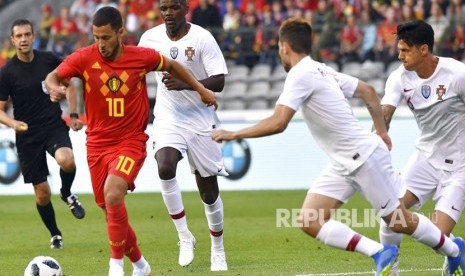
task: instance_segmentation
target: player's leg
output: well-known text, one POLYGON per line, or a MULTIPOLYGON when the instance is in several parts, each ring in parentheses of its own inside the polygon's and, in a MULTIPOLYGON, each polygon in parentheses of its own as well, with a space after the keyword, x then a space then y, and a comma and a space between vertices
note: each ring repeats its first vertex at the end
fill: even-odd
POLYGON ((61 183, 60 196, 63 201, 67 203, 72 213, 76 218, 81 219, 85 216, 85 211, 78 199, 77 195, 71 193, 71 189, 76 173, 76 168, 71 141, 69 135, 69 128, 64 125, 61 125, 52 129, 47 137, 47 151, 56 159, 57 163, 60 167, 60 173, 61 183))
POLYGON ((146 155, 146 148, 145 139, 139 140, 135 136, 134 139, 128 140, 118 145, 118 149, 113 148, 107 151, 108 157, 107 156, 108 163, 104 162, 103 166, 109 170, 104 182, 103 195, 107 221, 107 230, 111 248, 110 271, 109 275, 113 275, 114 268, 118 273, 123 267, 124 256, 128 255, 133 263, 134 268, 133 275, 141 275, 145 276, 150 274, 150 267, 143 257, 137 244, 137 238, 135 233, 129 224, 128 214, 125 203, 125 197, 128 190, 134 191, 135 187, 134 182, 144 162, 146 155))
POLYGON ((201 198, 205 208, 205 213, 207 220, 210 233, 211 245, 211 271, 226 271, 228 270, 223 242, 223 228, 224 214, 223 203, 219 195, 219 191, 217 179, 217 176, 201 177, 197 171, 196 174, 196 178, 201 198))
POLYGON ((51 238, 50 245, 52 249, 61 249, 63 246, 62 238, 62 234, 57 225, 54 209, 51 200, 51 192, 50 187, 47 181, 35 184, 33 184, 36 200, 36 206, 40 216, 44 224, 51 234, 51 238))
POLYGON ((299 219, 300 225, 303 231, 318 240, 330 246, 344 250, 351 251, 355 251, 371 257, 375 260, 377 275, 386 275, 388 274, 397 254, 397 247, 388 245, 385 246, 354 231, 347 225, 332 219, 331 214, 335 212, 338 208, 350 198, 357 189, 353 182, 349 182, 347 176, 342 176, 329 165, 320 175, 312 185, 302 207, 299 219))
POLYGON ((17 137, 17 150, 21 169, 25 183, 32 183, 36 199, 36 206, 39 214, 44 224, 51 234, 50 246, 54 249, 61 249, 63 245, 61 231, 58 229, 53 206, 51 200, 51 192, 50 187, 47 181, 47 177, 49 172, 47 167, 46 154, 44 149, 43 140, 40 135, 40 132, 26 137, 22 136, 17 137))
POLYGON ((223 163, 221 145, 213 140, 208 136, 201 136, 194 133, 190 133, 189 139, 187 155, 191 169, 194 172, 201 199, 205 208, 205 213, 207 220, 210 233, 211 243, 211 271, 228 271, 223 240, 223 226, 224 216, 223 203, 219 193, 217 175, 227 175, 223 163))
POLYGON ((165 147, 156 151, 155 157, 157 161, 159 177, 161 181, 160 185, 163 199, 168 212, 173 222, 178 233, 180 251, 178 261, 179 265, 184 266, 191 264, 194 258, 194 251, 196 240, 188 228, 186 214, 183 203, 182 196, 176 177, 177 164, 182 159, 182 155, 180 151, 171 147, 165 147))

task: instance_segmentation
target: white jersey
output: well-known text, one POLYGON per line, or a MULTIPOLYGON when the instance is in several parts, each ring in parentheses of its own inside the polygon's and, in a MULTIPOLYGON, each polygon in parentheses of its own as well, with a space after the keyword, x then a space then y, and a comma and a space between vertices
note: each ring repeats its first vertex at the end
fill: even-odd
POLYGON ((358 83, 358 79, 335 71, 331 68, 313 60, 309 57, 305 57, 288 72, 283 91, 276 104, 288 106, 296 111, 300 108, 312 135, 317 143, 328 155, 335 168, 343 174, 350 174, 366 161, 382 141, 379 137, 363 127, 356 118, 346 98, 352 98, 358 83))
POLYGON ((454 171, 465 165, 465 68, 465 64, 454 59, 441 57, 433 74, 427 79, 422 79, 413 71, 407 71, 402 65, 390 75, 386 83, 385 94, 382 100, 382 104, 397 107, 404 97, 416 120, 421 134, 416 143, 416 148, 424 153, 428 160, 434 168, 450 171, 454 171))
MULTIPOLYGON (((228 73, 225 60, 221 51, 213 36, 208 31, 197 25, 188 22, 191 26, 189 32, 183 37, 177 41, 173 41, 167 36, 165 23, 146 31, 142 36, 138 46, 146 47, 155 49, 162 54, 182 64, 194 75, 197 80, 202 80, 214 75, 226 74, 228 73)), ((154 126, 167 125, 175 125, 192 131, 201 135, 210 136, 213 128, 219 128, 219 121, 213 107, 208 107, 202 102, 198 93, 192 90, 172 91, 167 90, 162 82, 163 72, 155 72, 158 85, 157 90, 156 104, 154 110, 154 126)))

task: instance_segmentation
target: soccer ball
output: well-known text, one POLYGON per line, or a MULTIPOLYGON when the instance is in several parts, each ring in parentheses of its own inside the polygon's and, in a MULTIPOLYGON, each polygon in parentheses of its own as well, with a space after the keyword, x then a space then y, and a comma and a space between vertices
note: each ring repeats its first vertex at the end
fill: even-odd
POLYGON ((24 276, 63 276, 61 267, 57 261, 53 258, 49 256, 37 256, 30 261, 26 268, 24 272, 24 276))

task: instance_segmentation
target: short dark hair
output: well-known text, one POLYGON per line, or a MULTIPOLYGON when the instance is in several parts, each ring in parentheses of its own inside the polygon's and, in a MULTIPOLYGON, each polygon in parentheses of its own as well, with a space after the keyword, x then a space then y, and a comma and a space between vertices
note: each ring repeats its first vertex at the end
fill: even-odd
POLYGON ((28 20, 26 19, 18 19, 14 21, 11 27, 11 36, 15 35, 14 34, 13 31, 14 27, 19 26, 29 25, 31 28, 32 33, 34 34, 33 24, 28 20))
POLYGON ((117 31, 123 27, 123 22, 121 14, 118 9, 117 9, 113 7, 107 6, 99 9, 95 14, 93 18, 93 25, 97 27, 101 27, 109 24, 113 30, 117 31))
POLYGON ((397 25, 397 39, 398 41, 402 40, 404 42, 409 46, 420 46, 426 44, 428 47, 429 52, 433 52, 434 42, 434 32, 431 26, 427 23, 421 20, 413 20, 397 25))
POLYGON ((282 24, 279 30, 279 40, 282 42, 288 42, 292 50, 297 53, 310 55, 312 46, 312 28, 308 21, 304 20, 305 19, 295 17, 286 19, 282 24))

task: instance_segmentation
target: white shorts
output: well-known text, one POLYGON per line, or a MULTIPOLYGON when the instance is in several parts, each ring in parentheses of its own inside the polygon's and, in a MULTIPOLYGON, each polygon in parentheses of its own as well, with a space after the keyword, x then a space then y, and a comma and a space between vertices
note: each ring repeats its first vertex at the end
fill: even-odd
POLYGON ((332 165, 329 166, 323 171, 312 185, 308 192, 324 195, 338 200, 344 203, 357 191, 361 192, 366 199, 376 211, 379 216, 383 217, 391 213, 400 206, 399 197, 399 190, 401 186, 399 175, 395 173, 392 167, 390 153, 384 145, 380 144, 366 161, 356 170, 348 175, 343 175, 334 169, 332 165))
POLYGON ((159 149, 166 147, 171 147, 176 149, 181 153, 183 157, 187 156, 192 173, 199 172, 200 176, 205 177, 216 175, 227 176, 228 174, 224 166, 222 153, 221 144, 216 142, 209 136, 203 136, 187 129, 178 127, 173 125, 165 126, 154 124, 153 135, 155 155, 159 149))
POLYGON ((424 153, 416 151, 410 158, 407 164, 402 171, 401 175, 402 181, 406 188, 420 200, 413 208, 420 209, 425 202, 431 198, 435 204, 435 210, 443 212, 450 216, 457 223, 465 204, 465 167, 453 172, 443 170, 434 168, 428 161, 424 153))

